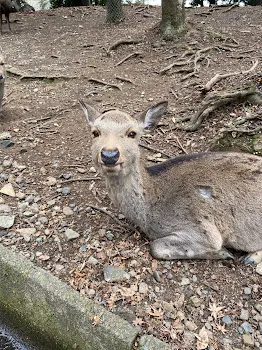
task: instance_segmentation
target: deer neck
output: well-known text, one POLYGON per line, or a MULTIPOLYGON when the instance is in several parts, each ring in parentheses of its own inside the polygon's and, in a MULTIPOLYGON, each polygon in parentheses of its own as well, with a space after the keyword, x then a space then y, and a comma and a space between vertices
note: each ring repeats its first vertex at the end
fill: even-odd
POLYGON ((144 183, 145 183, 144 178, 145 169, 138 164, 134 165, 132 171, 126 175, 122 175, 114 177, 106 178, 106 183, 110 198, 113 202, 126 217, 131 221, 137 225, 143 230, 145 230, 147 226, 146 221, 146 193, 144 183))

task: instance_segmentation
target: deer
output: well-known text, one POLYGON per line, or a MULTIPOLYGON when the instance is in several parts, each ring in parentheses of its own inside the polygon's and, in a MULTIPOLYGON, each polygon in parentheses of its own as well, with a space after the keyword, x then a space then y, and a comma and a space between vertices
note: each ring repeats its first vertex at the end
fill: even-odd
POLYGON ((107 191, 113 203, 132 223, 140 228, 149 239, 151 255, 155 258, 161 260, 190 259, 233 259, 234 255, 228 249, 243 251, 249 253, 245 259, 245 263, 262 264, 262 158, 253 154, 232 152, 208 152, 179 155, 154 166, 146 166, 145 161, 140 155, 139 144, 141 136, 145 133, 153 132, 160 120, 167 111, 168 101, 162 101, 148 108, 144 111, 134 116, 119 110, 112 110, 101 113, 83 101, 79 100, 87 122, 90 126, 93 139, 91 148, 93 162, 97 170, 105 178, 107 191))
POLYGON ((4 93, 5 76, 5 70, 4 59, 2 55, 0 53, 0 115, 2 112, 2 105, 4 93))
POLYGON ((0 32, 2 35, 2 14, 4 14, 7 22, 9 31, 11 32, 10 20, 9 17, 11 11, 12 13, 13 8, 13 4, 12 4, 11 0, 0 0, 0 32))

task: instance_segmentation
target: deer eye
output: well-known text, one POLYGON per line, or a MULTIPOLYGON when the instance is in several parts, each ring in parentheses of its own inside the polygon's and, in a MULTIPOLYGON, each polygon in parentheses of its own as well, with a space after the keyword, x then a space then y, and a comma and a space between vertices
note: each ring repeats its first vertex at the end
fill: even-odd
POLYGON ((100 137, 99 136, 99 132, 96 130, 95 129, 92 133, 94 138, 100 137))
POLYGON ((135 138, 136 136, 136 132, 132 131, 128 133, 128 137, 131 138, 135 138))

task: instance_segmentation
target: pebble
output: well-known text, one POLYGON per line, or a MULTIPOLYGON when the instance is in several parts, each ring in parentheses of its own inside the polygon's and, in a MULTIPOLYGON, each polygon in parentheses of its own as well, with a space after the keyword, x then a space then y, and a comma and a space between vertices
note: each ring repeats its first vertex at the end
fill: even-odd
POLYGON ((250 295, 252 291, 250 287, 245 287, 244 290, 244 294, 246 295, 250 295))
POLYGON ((23 192, 18 191, 16 194, 16 196, 19 200, 23 200, 26 196, 23 192))
POLYGON ((64 195, 69 195, 71 191, 71 188, 69 187, 64 187, 61 189, 61 193, 64 195))
POLYGON ((2 164, 3 167, 6 168, 10 168, 12 165, 12 159, 5 159, 2 164))
POLYGON ((7 215, 4 215, 0 216, 0 228, 3 229, 7 229, 12 227, 14 223, 15 219, 15 216, 13 215, 9 216, 7 215))
POLYGON ((7 235, 7 231, 3 230, 0 230, 0 237, 2 237, 6 235, 7 235))
POLYGON ((11 139, 12 136, 11 135, 9 132, 4 132, 0 133, 0 140, 6 140, 11 139))
POLYGON ((244 334, 242 337, 244 345, 250 346, 254 346, 254 340, 253 340, 251 335, 249 334, 244 334))
POLYGON ((262 275, 262 263, 261 261, 258 265, 257 263, 256 269, 256 273, 259 273, 257 274, 262 275))
POLYGON ((233 323, 231 317, 227 315, 226 315, 222 317, 222 322, 227 325, 231 325, 233 323))
POLYGON ((148 292, 149 287, 148 286, 145 282, 142 282, 139 284, 139 288, 138 286, 139 293, 143 294, 147 294, 148 292))
POLYGON ((186 320, 184 323, 185 323, 186 328, 190 331, 194 331, 198 328, 196 324, 194 322, 186 320))
POLYGON ((67 216, 70 216, 74 214, 73 210, 68 206, 67 206, 63 208, 63 214, 67 216))
POLYGON ((159 272, 158 271, 154 271, 153 274, 153 276, 156 282, 161 282, 161 277, 159 272))
POLYGON ((17 232, 23 236, 30 236, 36 233, 36 229, 32 227, 28 227, 26 228, 21 228, 16 230, 17 232))
POLYGON ((56 185, 57 181, 56 178, 49 176, 51 177, 47 177, 47 182, 46 180, 45 185, 49 186, 53 186, 56 185))
POLYGON ((249 311, 246 309, 241 309, 241 313, 239 318, 242 320, 247 321, 249 317, 249 311))
POLYGON ((11 183, 9 183, 5 185, 0 189, 0 193, 4 194, 11 197, 15 197, 16 195, 13 187, 11 183))
POLYGON ((97 265, 99 262, 95 257, 91 256, 90 256, 87 261, 89 263, 93 265, 97 265))
POLYGON ((262 314, 262 304, 258 303, 256 304, 255 305, 255 309, 262 314))
POLYGON ((2 149, 10 147, 14 145, 14 142, 10 140, 1 140, 0 143, 0 148, 2 148, 2 149))
POLYGON ((67 229, 66 229, 64 233, 68 241, 75 239, 80 237, 80 235, 75 231, 69 228, 67 229))
POLYGON ((110 241, 112 241, 114 239, 114 235, 111 231, 107 231, 106 234, 106 238, 110 241))
POLYGON ((249 324, 251 323, 249 323, 245 321, 245 322, 242 323, 240 327, 246 332, 244 333, 253 333, 253 329, 251 325, 249 324))
POLYGON ((183 286, 190 284, 190 282, 189 278, 185 277, 183 277, 181 282, 180 285, 183 286))
POLYGON ((104 266, 103 273, 104 271, 104 278, 106 282, 111 282, 128 280, 130 277, 130 275, 123 269, 117 266, 106 265, 108 266, 104 266))
POLYGON ((10 213, 11 211, 11 209, 9 205, 5 204, 0 204, 0 212, 3 213, 10 213))

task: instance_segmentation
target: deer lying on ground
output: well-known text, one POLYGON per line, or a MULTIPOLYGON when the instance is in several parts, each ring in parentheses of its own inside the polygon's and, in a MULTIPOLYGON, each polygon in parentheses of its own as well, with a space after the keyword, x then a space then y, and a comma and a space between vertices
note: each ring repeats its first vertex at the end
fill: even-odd
POLYGON ((102 114, 81 100, 80 103, 93 134, 92 157, 97 170, 102 173, 106 180, 106 184, 111 200, 129 220, 140 227, 150 240, 151 254, 158 259, 221 259, 234 258, 226 248, 231 248, 252 253, 246 258, 246 263, 258 263, 262 261, 262 158, 257 156, 243 153, 206 153, 183 155, 168 160, 158 165, 145 167, 144 162, 140 157, 139 148, 139 141, 142 134, 154 130, 167 108, 167 102, 160 102, 139 115, 135 118, 123 112, 116 110, 111 110, 102 114))
POLYGON ((0 53, 0 115, 2 112, 2 104, 4 93, 5 74, 5 69, 3 55, 2 57, 0 53))
POLYGON ((2 14, 4 14, 6 19, 7 24, 8 24, 9 31, 11 31, 9 15, 11 11, 12 13, 13 5, 11 1, 12 0, 0 0, 0 32, 2 35, 2 14))

